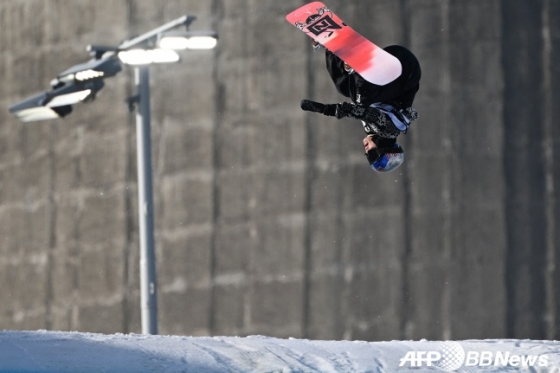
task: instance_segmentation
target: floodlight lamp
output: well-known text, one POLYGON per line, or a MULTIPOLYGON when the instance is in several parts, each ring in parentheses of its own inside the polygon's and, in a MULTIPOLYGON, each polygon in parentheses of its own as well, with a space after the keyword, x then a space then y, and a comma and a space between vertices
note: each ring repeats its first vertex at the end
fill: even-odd
POLYGON ((24 122, 30 122, 53 119, 66 116, 72 111, 72 106, 66 106, 48 107, 44 106, 44 102, 48 99, 48 92, 44 92, 30 97, 10 107, 9 111, 19 119, 24 122))
POLYGON ((181 59, 180 58, 177 52, 173 51, 174 50, 167 49, 157 48, 159 49, 155 49, 148 51, 151 55, 152 61, 155 63, 170 63, 177 62, 181 59))
POLYGON ((72 105, 84 101, 87 97, 91 95, 92 91, 91 89, 86 89, 81 91, 65 94, 53 97, 45 106, 50 107, 57 107, 61 106, 72 105))
POLYGON ((71 83, 69 84, 60 83, 59 87, 48 92, 43 92, 30 97, 10 107, 9 111, 25 122, 37 121, 57 118, 67 116, 72 110, 72 105, 81 102, 89 100, 94 98, 97 92, 103 88, 104 84, 102 80, 95 80, 80 84, 71 83))
POLYGON ((207 50, 215 48, 217 44, 217 40, 215 37, 207 36, 193 36, 188 39, 188 49, 199 50, 207 50))
POLYGON ((134 49, 132 50, 122 51, 118 53, 118 56, 121 61, 122 62, 129 65, 147 65, 152 63, 151 59, 146 50, 140 49, 134 49))
POLYGON ((183 50, 188 48, 189 46, 189 39, 185 37, 177 36, 168 36, 161 38, 159 42, 159 47, 164 49, 179 50, 183 50))
POLYGON ((31 122, 38 121, 47 120, 65 117, 72 112, 72 106, 60 106, 55 108, 44 107, 40 107, 25 109, 15 113, 16 117, 24 122, 31 122))
POLYGON ((159 48, 157 49, 149 50, 137 49, 118 52, 118 57, 123 63, 131 65, 146 65, 154 63, 171 63, 179 61, 180 57, 175 51, 168 49, 163 49, 159 48))
POLYGON ((188 32, 171 32, 163 34, 159 36, 158 44, 160 48, 178 50, 190 49, 195 50, 208 50, 216 47, 218 35, 215 31, 200 31, 192 32, 186 31, 188 32))

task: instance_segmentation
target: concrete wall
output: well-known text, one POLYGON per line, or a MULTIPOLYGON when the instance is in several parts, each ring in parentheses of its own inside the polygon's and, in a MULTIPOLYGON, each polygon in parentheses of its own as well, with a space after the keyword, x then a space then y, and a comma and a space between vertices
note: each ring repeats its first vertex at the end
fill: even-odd
POLYGON ((135 126, 123 100, 134 92, 131 68, 108 81, 95 103, 75 107, 74 113, 62 120, 23 125, 7 112, 7 106, 48 87, 49 80, 67 67, 86 60, 86 44, 115 44, 187 13, 199 16, 192 29, 216 29, 220 35, 219 48, 212 52, 186 52, 180 65, 151 67, 153 152, 160 323, 161 334, 212 335, 259 334, 327 339, 559 338, 557 234, 560 132, 554 122, 559 113, 560 62, 560 6, 551 0, 525 1, 474 0, 466 2, 443 0, 354 1, 330 0, 328 5, 350 25, 380 45, 403 44, 416 52, 424 73, 415 106, 422 116, 401 142, 407 152, 405 166, 389 175, 371 173, 362 154, 360 123, 303 113, 298 104, 303 97, 325 102, 341 102, 325 71, 323 52, 312 52, 307 38, 285 22, 284 15, 304 2, 300 1, 246 0, 122 0, 109 3, 91 0, 17 0, 0 2, 0 107, 0 282, 0 328, 75 330, 97 332, 140 332, 135 126))

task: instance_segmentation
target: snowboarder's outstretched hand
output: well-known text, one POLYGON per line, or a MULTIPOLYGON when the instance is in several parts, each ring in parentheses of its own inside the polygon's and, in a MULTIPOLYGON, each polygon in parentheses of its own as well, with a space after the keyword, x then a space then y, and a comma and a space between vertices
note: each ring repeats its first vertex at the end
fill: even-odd
POLYGON ((315 112, 330 116, 334 116, 336 110, 335 105, 322 104, 322 103, 317 102, 309 100, 302 100, 301 102, 301 106, 302 110, 307 111, 315 112))
POLYGON ((324 104, 317 102, 309 100, 301 100, 301 106, 302 110, 320 113, 329 116, 334 116, 340 119, 344 117, 350 116, 355 105, 345 102, 337 104, 324 104))

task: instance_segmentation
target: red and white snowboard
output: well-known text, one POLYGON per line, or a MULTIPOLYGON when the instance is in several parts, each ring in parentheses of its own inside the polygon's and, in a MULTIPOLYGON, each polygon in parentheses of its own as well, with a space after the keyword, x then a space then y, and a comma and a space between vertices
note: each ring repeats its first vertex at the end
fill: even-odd
POLYGON ((395 57, 365 38, 347 25, 321 2, 311 2, 295 10, 286 16, 287 21, 294 25, 343 60, 367 81, 377 85, 385 85, 393 81, 401 75, 402 69, 400 61, 395 57))

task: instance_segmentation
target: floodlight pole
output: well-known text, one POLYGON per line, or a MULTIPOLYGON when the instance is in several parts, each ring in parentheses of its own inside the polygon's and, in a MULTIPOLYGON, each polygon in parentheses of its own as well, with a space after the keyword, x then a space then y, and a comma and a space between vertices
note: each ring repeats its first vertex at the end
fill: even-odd
POLYGON ((140 258, 141 293, 141 310, 142 334, 158 334, 157 315, 157 290, 155 258, 153 196, 152 175, 150 101, 149 66, 141 66, 134 69, 138 103, 136 117, 137 135, 138 182, 139 208, 140 258))
MULTIPOLYGON (((140 257, 141 312, 142 334, 158 334, 157 289, 154 230, 154 215, 152 173, 151 140, 150 86, 149 81, 149 65, 134 67, 136 94, 135 100, 137 104, 136 120, 137 132, 137 147, 139 211, 140 257)), ((181 25, 189 26, 197 17, 185 15, 177 19, 133 39, 119 44, 119 50, 130 49, 161 33, 181 25)), ((112 55, 116 52, 108 52, 112 55)))
MULTIPOLYGON (((155 253, 151 142, 149 65, 143 65, 135 68, 134 72, 135 76, 136 95, 127 99, 130 111, 136 106, 138 177, 140 253, 141 321, 143 334, 158 334, 157 315, 157 289, 155 253)), ((121 69, 120 64, 111 63, 112 59, 116 59, 120 51, 128 51, 138 46, 150 46, 150 42, 161 34, 179 26, 189 26, 197 17, 185 15, 137 37, 122 43, 117 47, 107 46, 88 46, 88 50, 95 59, 84 64, 74 66, 60 74, 52 84, 52 91, 33 96, 15 105, 11 106, 9 110, 17 115, 24 121, 32 121, 50 119, 67 115, 71 110, 71 106, 80 100, 51 108, 46 105, 52 99, 68 93, 77 93, 75 81, 79 73, 99 68, 102 74, 94 77, 104 76, 108 77, 116 75, 121 69)), ((97 80, 89 83, 80 83, 81 88, 90 88, 95 94, 103 85, 103 80, 97 80)))
MULTIPOLYGON (((150 91, 149 78, 149 65, 134 67, 136 96, 131 102, 137 102, 136 122, 137 132, 137 152, 139 211, 140 257, 141 314, 142 334, 158 334, 157 285, 156 265, 155 256, 153 191, 152 178, 151 137, 150 91)), ((119 49, 124 50, 132 48, 161 33, 181 25, 189 26, 197 17, 185 15, 179 18, 131 40, 121 43, 119 49)), ((116 52, 108 52, 113 55, 116 52)))

